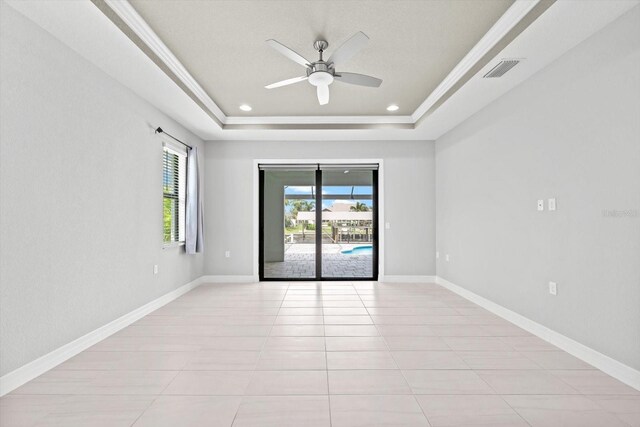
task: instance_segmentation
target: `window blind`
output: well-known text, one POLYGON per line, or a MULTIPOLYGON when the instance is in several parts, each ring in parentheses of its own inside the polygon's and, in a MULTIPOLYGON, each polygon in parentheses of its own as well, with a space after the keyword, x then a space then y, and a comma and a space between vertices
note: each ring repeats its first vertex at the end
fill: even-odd
POLYGON ((163 148, 163 202, 164 206, 163 237, 164 243, 184 242, 185 212, 186 164, 186 153, 180 152, 173 147, 165 144, 163 148))

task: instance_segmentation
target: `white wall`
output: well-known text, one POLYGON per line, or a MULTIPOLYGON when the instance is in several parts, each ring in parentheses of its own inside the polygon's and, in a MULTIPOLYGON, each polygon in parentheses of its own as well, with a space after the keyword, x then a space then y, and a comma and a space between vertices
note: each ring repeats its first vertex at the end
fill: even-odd
POLYGON ((640 27, 640 7, 632 11, 587 40, 551 65, 438 140, 436 144, 437 222, 438 275, 637 369, 640 365, 640 27), (537 212, 536 200, 557 197, 557 212, 537 212), (609 210, 628 211, 627 216, 607 217, 602 213, 609 210), (558 294, 554 297, 548 293, 548 281, 558 282, 558 294), (443 260, 446 253, 451 255, 450 263, 443 260))
POLYGON ((202 275, 203 256, 185 256, 180 248, 162 249, 162 157, 161 142, 151 129, 159 125, 180 138, 202 147, 201 141, 126 89, 14 10, 1 2, 0 91, 0 234, 0 376, 13 370, 202 275), (153 264, 159 264, 159 276, 153 276, 153 264))
POLYGON ((259 232, 253 229, 254 183, 254 159, 375 159, 380 158, 384 160, 384 220, 391 223, 391 229, 385 231, 385 275, 435 275, 435 248, 434 143, 429 141, 358 141, 342 142, 336 141, 296 142, 248 141, 210 141, 206 147, 206 166, 205 215, 206 247, 205 273, 209 275, 253 275, 253 236, 259 232), (228 258, 223 257, 225 250, 230 250, 232 256, 228 258))

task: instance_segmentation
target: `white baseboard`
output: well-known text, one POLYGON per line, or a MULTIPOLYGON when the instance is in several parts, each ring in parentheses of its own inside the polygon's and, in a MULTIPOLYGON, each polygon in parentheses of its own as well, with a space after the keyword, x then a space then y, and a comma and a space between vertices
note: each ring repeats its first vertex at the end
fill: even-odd
POLYGON ((258 276, 248 275, 207 275, 201 277, 202 283, 255 283, 259 281, 258 276))
POLYGON ((441 277, 436 276, 436 283, 514 324, 591 365, 626 384, 640 391, 640 371, 635 369, 559 333, 470 291, 460 286, 454 284, 441 277))
POLYGON ((202 276, 146 304, 87 334, 19 368, 0 377, 0 397, 8 393, 69 359, 104 339, 126 327, 150 313, 183 295, 203 283, 202 276))
MULTIPOLYGON (((251 275, 208 275, 206 276, 202 276, 202 283, 255 283, 259 282, 259 277, 251 275)), ((436 276, 412 275, 380 275, 377 281, 389 283, 436 283, 436 276)), ((344 281, 350 281, 347 277, 344 281)))
POLYGON ((436 283, 436 276, 414 275, 385 275, 379 277, 379 282, 392 283, 436 283))
MULTIPOLYGON (((258 281, 257 277, 251 275, 243 276, 203 276, 174 290, 115 320, 17 369, 0 378, 0 397, 51 369, 159 308, 204 283, 254 283, 258 281)), ((436 283, 550 343, 586 362, 630 386, 640 390, 640 371, 634 369, 525 317, 489 300, 437 276, 423 276, 394 275, 381 277, 380 282, 395 283, 436 283)))

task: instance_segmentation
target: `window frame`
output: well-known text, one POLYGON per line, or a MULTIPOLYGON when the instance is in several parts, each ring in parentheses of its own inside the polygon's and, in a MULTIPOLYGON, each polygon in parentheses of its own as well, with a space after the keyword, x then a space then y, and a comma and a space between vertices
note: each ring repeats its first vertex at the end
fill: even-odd
POLYGON ((186 198, 187 162, 187 152, 181 147, 177 147, 172 144, 163 143, 162 181, 163 201, 163 247, 180 246, 185 245, 186 198), (166 200, 171 200, 172 204, 170 236, 170 240, 166 240, 167 230, 165 227, 165 207, 166 200), (173 191, 167 191, 167 175, 171 173, 167 168, 177 171, 177 185, 173 184, 173 191), (169 154, 174 157, 169 167, 170 162, 166 159, 169 154))

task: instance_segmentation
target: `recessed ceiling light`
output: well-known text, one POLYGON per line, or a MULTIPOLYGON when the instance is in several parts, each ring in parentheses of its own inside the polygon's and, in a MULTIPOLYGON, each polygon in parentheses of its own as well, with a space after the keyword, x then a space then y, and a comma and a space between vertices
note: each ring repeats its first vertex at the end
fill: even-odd
POLYGON ((399 106, 395 104, 392 104, 387 107, 387 111, 397 111, 399 108, 399 106))
POLYGON ((239 108, 243 111, 248 112, 252 110, 252 107, 246 104, 241 104, 239 108))
POLYGON ((349 172, 349 170, 345 170, 344 173, 344 174, 348 174, 349 172))

